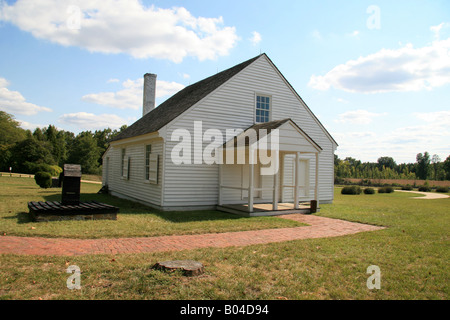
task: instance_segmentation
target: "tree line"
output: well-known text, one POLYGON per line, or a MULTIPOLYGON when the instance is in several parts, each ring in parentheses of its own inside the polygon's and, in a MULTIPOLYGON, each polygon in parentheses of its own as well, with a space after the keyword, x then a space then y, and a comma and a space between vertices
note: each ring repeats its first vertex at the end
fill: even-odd
POLYGON ((0 110, 0 171, 8 172, 11 167, 13 172, 28 173, 33 174, 45 167, 50 172, 55 173, 63 167, 64 163, 73 163, 80 164, 83 173, 90 174, 101 174, 102 156, 108 147, 109 141, 127 127, 126 125, 122 126, 119 130, 113 130, 109 128, 103 130, 89 131, 83 131, 76 135, 70 131, 59 130, 53 125, 43 128, 37 128, 33 131, 20 128, 19 124, 12 115, 0 110))
POLYGON ((416 154, 416 163, 405 163, 397 164, 392 157, 385 156, 378 158, 377 162, 362 162, 351 157, 348 157, 342 160, 335 155, 334 163, 335 171, 335 182, 343 178, 378 179, 404 179, 413 180, 417 179, 422 180, 450 180, 450 154, 443 162, 437 154, 432 156, 427 152, 416 154))
MULTIPOLYGON (((101 174, 102 156, 109 144, 108 142, 128 126, 123 126, 118 130, 106 129, 93 131, 83 131, 76 135, 70 131, 59 130, 53 125, 43 128, 37 128, 33 131, 22 129, 12 115, 0 110, 0 171, 7 172, 11 166, 13 172, 28 173, 34 174, 44 166, 57 167, 61 168, 66 163, 73 163, 80 164, 83 172, 87 174, 101 174)), ((392 157, 382 156, 375 163, 361 161, 351 157, 340 160, 336 154, 334 160, 335 172, 335 180, 345 178, 378 179, 391 179, 450 180, 450 155, 443 161, 436 155, 432 156, 427 152, 417 154, 415 163, 407 163, 397 164, 392 157)))

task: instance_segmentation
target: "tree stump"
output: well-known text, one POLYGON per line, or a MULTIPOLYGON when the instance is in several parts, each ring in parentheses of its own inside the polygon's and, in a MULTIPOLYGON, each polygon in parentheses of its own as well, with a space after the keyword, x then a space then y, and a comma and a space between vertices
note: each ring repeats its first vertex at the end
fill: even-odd
POLYGON ((168 272, 172 272, 176 270, 181 270, 184 276, 196 276, 200 275, 204 273, 204 266, 199 262, 191 260, 176 260, 174 261, 169 261, 159 262, 154 265, 152 269, 160 270, 168 272))

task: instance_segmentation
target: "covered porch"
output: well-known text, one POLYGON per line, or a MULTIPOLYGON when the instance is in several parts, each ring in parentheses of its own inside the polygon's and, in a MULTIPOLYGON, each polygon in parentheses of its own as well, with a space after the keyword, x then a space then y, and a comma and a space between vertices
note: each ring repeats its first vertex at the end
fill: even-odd
POLYGON ((252 126, 234 139, 234 148, 233 161, 223 161, 219 166, 219 197, 217 209, 223 211, 250 216, 277 215, 295 213, 314 213, 318 209, 319 199, 319 156, 321 148, 290 119, 285 119, 252 126), (259 131, 253 141, 250 136, 249 142, 238 144, 240 138, 247 141, 249 129, 259 131), (240 150, 248 161, 239 163, 236 155, 240 150), (266 142, 270 141, 270 145, 266 142))

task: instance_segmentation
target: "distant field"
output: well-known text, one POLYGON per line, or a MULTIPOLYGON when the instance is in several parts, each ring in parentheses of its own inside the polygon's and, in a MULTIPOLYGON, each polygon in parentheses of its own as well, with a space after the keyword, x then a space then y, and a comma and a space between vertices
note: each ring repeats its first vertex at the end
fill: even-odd
POLYGON ((401 185, 406 185, 408 184, 412 186, 415 184, 416 186, 420 186, 425 184, 425 181, 428 181, 429 186, 439 186, 450 187, 450 181, 445 181, 425 180, 415 180, 393 179, 365 179, 357 178, 359 179, 353 178, 345 178, 344 180, 354 183, 359 183, 363 180, 367 180, 371 181, 372 184, 391 184, 395 183, 401 185))

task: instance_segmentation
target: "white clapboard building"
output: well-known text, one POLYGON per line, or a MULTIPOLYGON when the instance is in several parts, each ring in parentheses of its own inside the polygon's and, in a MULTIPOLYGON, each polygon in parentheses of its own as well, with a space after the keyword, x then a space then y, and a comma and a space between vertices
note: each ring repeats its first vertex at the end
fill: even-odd
POLYGON ((156 75, 148 74, 144 75, 144 91, 143 116, 117 136, 103 156, 103 183, 112 195, 140 202, 162 210, 191 210, 216 209, 251 215, 264 215, 303 211, 316 208, 317 203, 331 203, 333 199, 334 169, 334 153, 337 147, 336 142, 266 54, 262 54, 247 61, 186 87, 155 108, 155 93, 156 75))

